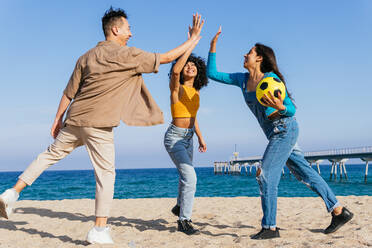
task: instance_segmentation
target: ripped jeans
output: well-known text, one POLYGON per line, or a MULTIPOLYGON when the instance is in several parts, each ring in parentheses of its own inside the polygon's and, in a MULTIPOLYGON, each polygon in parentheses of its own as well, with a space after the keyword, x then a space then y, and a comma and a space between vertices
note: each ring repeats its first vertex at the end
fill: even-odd
POLYGON ((261 224, 263 228, 276 228, 277 197, 278 186, 281 176, 281 172, 286 163, 288 168, 296 178, 307 186, 321 197, 325 203, 328 213, 334 210, 339 204, 334 194, 322 177, 313 169, 309 165, 297 144, 298 133, 299 133, 297 121, 292 117, 288 117, 277 120, 273 122, 274 126, 273 133, 270 137, 268 145, 263 156, 262 164, 260 169, 257 173, 257 180, 260 188, 261 202, 263 213, 262 223, 261 224))
POLYGON ((196 189, 197 179, 194 167, 192 162, 193 158, 193 140, 194 128, 189 129, 185 128, 181 128, 171 124, 170 125, 165 134, 164 141, 164 145, 167 151, 178 170, 179 174, 179 181, 178 190, 177 205, 180 206, 180 211, 179 220, 191 220, 192 211, 196 189))

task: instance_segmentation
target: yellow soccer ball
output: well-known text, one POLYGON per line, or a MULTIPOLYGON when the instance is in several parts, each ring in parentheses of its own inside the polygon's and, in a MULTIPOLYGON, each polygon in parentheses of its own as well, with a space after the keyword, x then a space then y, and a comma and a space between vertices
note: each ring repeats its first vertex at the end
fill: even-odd
POLYGON ((273 77, 266 77, 260 81, 256 88, 256 95, 257 99, 262 105, 267 106, 262 100, 263 100, 263 96, 266 94, 267 97, 270 98, 269 90, 275 97, 279 97, 279 93, 281 94, 281 98, 284 99, 286 95, 286 90, 285 85, 280 79, 273 77))

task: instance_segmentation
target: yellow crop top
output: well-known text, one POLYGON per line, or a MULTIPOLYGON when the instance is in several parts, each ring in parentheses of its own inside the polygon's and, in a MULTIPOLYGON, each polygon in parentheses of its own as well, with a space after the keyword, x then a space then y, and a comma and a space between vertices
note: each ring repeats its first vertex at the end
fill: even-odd
POLYGON ((184 92, 179 100, 179 101, 174 104, 171 104, 171 109, 172 117, 175 118, 184 118, 191 117, 195 118, 199 107, 199 102, 200 100, 199 95, 196 90, 192 87, 190 87, 182 85, 184 92))

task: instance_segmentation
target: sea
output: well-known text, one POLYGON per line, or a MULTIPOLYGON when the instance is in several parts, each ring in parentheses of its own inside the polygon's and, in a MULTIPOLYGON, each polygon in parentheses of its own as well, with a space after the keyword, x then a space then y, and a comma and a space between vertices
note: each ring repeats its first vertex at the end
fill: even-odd
MULTIPOLYGON (((141 198, 173 198, 177 197, 178 187, 178 171, 174 168, 154 168, 150 169, 117 169, 116 174, 115 190, 114 199, 141 198)), ((94 199, 95 195, 95 179, 93 170, 54 171, 54 169, 43 173, 34 183, 31 187, 27 187, 20 196, 20 200, 46 200, 79 199, 85 198, 94 199)), ((198 179, 197 185, 196 197, 236 197, 240 196, 255 197, 259 196, 259 190, 255 175, 255 170, 252 168, 252 175, 243 172, 239 175, 219 174, 215 175, 213 167, 195 167, 198 179)), ((357 195, 358 196, 367 195, 372 196, 372 176, 369 174, 365 182, 365 164, 350 164, 346 166, 348 179, 340 178, 330 180, 330 172, 331 166, 327 165, 320 165, 321 175, 337 196, 357 195)), ((278 197, 313 197, 318 196, 298 180, 285 169, 285 173, 282 177, 279 186, 278 197)), ((21 172, 0 172, 0 193, 8 188, 13 186, 21 172)))

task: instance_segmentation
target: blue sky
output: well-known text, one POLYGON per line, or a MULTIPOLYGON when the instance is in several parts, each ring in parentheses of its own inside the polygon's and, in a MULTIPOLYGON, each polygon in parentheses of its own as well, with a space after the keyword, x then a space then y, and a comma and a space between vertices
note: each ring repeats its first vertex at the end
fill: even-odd
MULTIPOLYGON (((222 72, 243 72, 243 56, 257 41, 271 46, 276 53, 280 70, 286 76, 288 88, 293 95, 298 108, 296 114, 300 127, 299 145, 306 151, 363 146, 372 145, 371 88, 372 81, 369 76, 372 66, 372 1, 367 0, 309 1, 183 1, 23 1, 3 0, 1 4, 0 17, 1 38, 0 43, 0 73, 1 77, 0 106, 1 121, 0 150, 0 171, 22 170, 53 141, 49 134, 61 95, 78 57, 104 39, 100 20, 105 10, 111 6, 123 8, 127 11, 133 35, 128 44, 149 51, 162 53, 181 44, 187 37, 187 27, 191 22, 192 14, 197 11, 206 19, 201 41, 193 52, 207 58, 210 40, 222 24, 222 32, 217 48, 217 67, 222 72)), ((241 156, 262 155, 267 142, 257 122, 246 105, 238 88, 210 81, 209 86, 201 91, 201 106, 198 116, 200 126, 208 146, 207 154, 199 154, 195 151, 194 161, 196 166, 211 166, 214 161, 225 161, 231 156, 236 143, 241 156)), ((158 74, 143 75, 147 86, 164 113, 165 124, 153 127, 128 127, 123 124, 115 130, 116 168, 174 167, 163 146, 163 135, 170 121, 169 94, 167 75, 171 66, 162 65, 158 74)), ((52 169, 90 169, 91 165, 84 147, 78 149, 52 169)))

